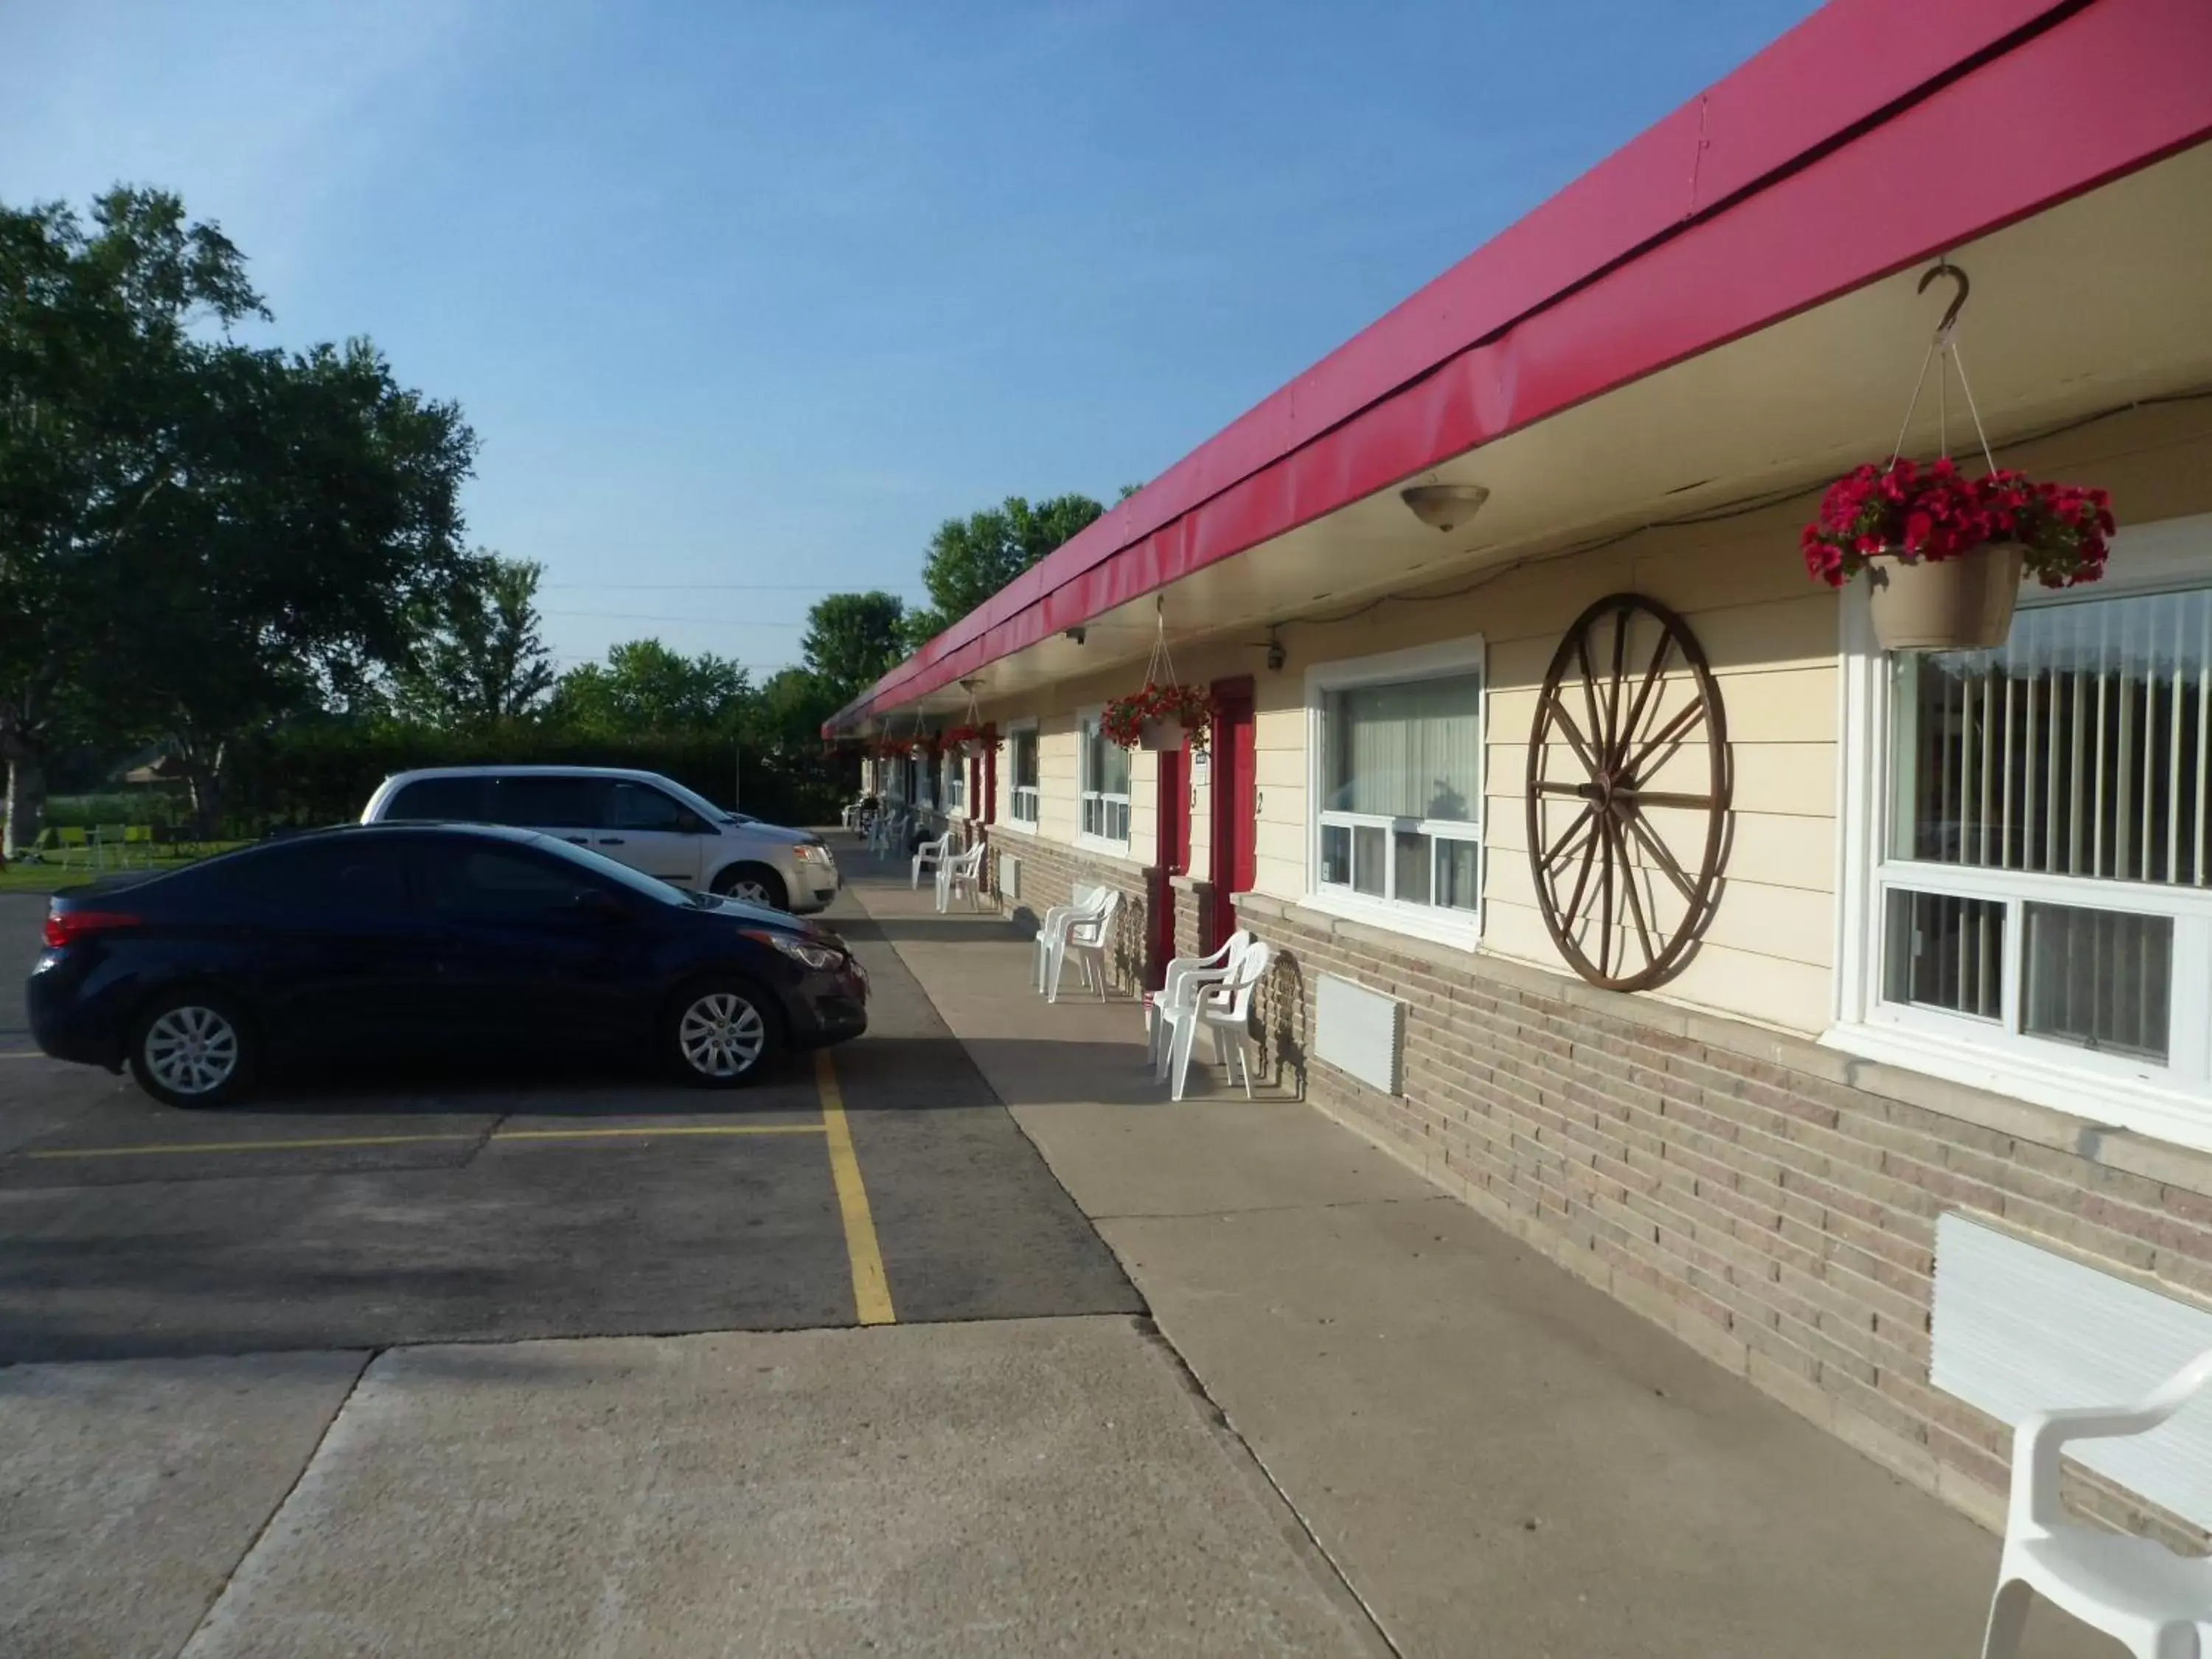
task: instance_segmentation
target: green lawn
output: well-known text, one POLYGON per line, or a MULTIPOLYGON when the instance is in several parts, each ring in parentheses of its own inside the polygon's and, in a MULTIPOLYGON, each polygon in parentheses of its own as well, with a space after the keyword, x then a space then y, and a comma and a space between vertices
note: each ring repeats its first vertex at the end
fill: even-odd
MULTIPOLYGON (((84 884, 103 875, 115 872, 113 866, 96 871, 87 866, 81 854, 76 861, 66 866, 56 862, 14 861, 0 871, 0 893, 51 893, 69 886, 84 884)), ((197 860, 190 857, 157 857, 151 867, 156 871, 178 868, 197 860)), ((216 843, 208 852, 223 851, 241 843, 216 843)), ((132 870, 146 868, 143 863, 133 861, 132 870)))

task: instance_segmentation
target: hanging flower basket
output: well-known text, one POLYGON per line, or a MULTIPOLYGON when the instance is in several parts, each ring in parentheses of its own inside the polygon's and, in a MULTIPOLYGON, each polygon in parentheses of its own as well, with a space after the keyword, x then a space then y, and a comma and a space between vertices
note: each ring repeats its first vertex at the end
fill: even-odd
POLYGON ((963 759, 971 757, 979 748, 994 746, 998 739, 995 727, 988 723, 980 724, 963 723, 947 728, 939 737, 945 749, 958 753, 963 759))
POLYGON ((1193 750, 1203 751, 1207 746, 1213 707, 1212 696, 1201 686, 1148 684, 1138 693, 1108 702, 1102 714, 1102 732, 1109 741, 1124 749, 1140 748, 1149 751, 1175 751, 1188 743, 1193 750))
POLYGON ((1871 611, 1877 638, 1886 649, 1917 650, 1992 648, 2004 642, 2023 574, 2054 589, 2097 580, 2104 572, 2114 523, 2106 491, 2029 480, 2017 472, 1998 470, 1970 480, 1947 458, 1923 468, 1905 459, 1883 468, 1864 465, 1829 487, 1816 522, 1805 527, 1801 542, 1809 574, 1837 588, 1864 571, 1871 586, 1871 611))

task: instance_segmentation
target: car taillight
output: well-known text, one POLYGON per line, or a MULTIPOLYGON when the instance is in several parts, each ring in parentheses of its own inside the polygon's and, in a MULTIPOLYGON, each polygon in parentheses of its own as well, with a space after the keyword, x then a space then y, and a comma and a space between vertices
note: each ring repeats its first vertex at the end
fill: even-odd
POLYGON ((43 932, 45 943, 49 948, 62 949, 90 933, 138 927, 141 918, 131 914, 100 910, 71 909, 51 911, 46 919, 43 932))

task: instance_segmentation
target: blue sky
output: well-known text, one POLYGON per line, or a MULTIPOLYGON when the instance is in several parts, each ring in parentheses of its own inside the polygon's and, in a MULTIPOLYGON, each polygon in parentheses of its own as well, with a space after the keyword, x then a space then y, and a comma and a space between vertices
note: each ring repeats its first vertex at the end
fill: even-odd
POLYGON ((1113 493, 1158 473, 1285 380, 1813 9, 1804 0, 1387 0, 957 4, 535 0, 0 1, 0 200, 73 199, 118 179, 171 186, 244 248, 288 344, 367 332, 410 383, 462 403, 483 443, 466 502, 472 540, 545 563, 546 636, 565 664, 645 634, 769 669, 793 659, 806 606, 823 590, 878 585, 916 596, 921 552, 937 522, 1012 494, 1113 493))

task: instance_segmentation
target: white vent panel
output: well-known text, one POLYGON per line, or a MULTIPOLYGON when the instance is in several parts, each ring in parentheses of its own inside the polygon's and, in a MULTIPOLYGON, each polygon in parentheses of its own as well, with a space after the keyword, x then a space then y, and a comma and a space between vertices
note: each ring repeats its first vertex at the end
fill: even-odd
POLYGON ((1406 1004, 1346 980, 1322 974, 1317 980, 1314 1048, 1316 1057, 1379 1091, 1393 1096, 1402 1093, 1402 1060, 1406 1004))

